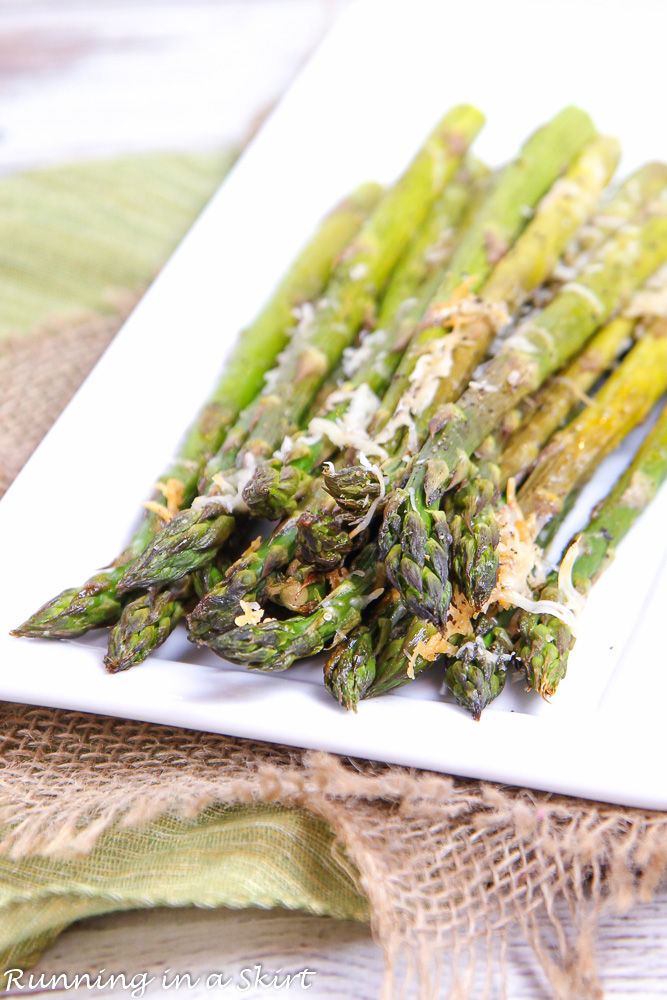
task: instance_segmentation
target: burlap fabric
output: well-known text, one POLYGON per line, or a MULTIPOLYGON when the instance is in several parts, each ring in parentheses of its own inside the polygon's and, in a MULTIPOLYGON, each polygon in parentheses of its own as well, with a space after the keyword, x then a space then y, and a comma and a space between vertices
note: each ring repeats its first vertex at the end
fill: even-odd
MULTIPOLYGON (((112 910, 159 905, 282 905, 335 916, 368 919, 388 961, 382 996, 390 998, 405 975, 423 999, 433 997, 439 975, 451 983, 451 997, 468 997, 472 966, 501 964, 508 929, 519 927, 533 947, 557 998, 601 996, 594 960, 595 929, 602 916, 649 898, 667 872, 667 815, 650 813, 237 739, 77 713, 6 704, 2 708, 0 762, 0 967, 26 967, 74 920, 112 910)), ((120 324, 122 307, 101 318, 97 315, 5 344, 0 362, 0 457, 5 483, 14 475, 120 324)))

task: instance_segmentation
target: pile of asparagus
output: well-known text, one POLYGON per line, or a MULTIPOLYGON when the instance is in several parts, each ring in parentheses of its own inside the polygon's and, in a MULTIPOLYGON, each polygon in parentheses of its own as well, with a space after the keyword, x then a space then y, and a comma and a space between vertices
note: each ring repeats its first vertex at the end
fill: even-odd
POLYGON ((223 375, 145 508, 140 526, 124 552, 106 569, 47 603, 15 631, 20 636, 70 638, 102 625, 110 629, 105 665, 112 673, 137 665, 162 644, 185 615, 191 641, 237 663, 264 670, 285 670, 296 660, 327 650, 324 685, 345 708, 411 681, 426 668, 439 663, 447 690, 477 719, 515 670, 530 688, 549 699, 563 678, 586 593, 667 475, 667 408, 663 411, 626 471, 553 567, 544 556, 556 529, 603 457, 650 414, 667 388, 667 235, 667 165, 652 162, 609 191, 621 151, 617 140, 597 134, 588 114, 570 106, 533 134, 509 164, 493 172, 469 154, 484 119, 474 107, 460 106, 445 115, 392 189, 363 185, 327 216, 256 320, 241 334, 223 375))

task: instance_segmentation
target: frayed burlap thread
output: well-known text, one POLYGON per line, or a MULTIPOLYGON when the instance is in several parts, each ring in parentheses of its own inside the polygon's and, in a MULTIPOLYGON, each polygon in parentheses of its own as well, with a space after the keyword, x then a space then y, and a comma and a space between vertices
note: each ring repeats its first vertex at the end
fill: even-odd
POLYGON ((104 840, 148 829, 166 816, 188 824, 218 805, 248 813, 270 807, 280 807, 321 820, 333 836, 326 849, 360 917, 366 900, 374 935, 385 951, 388 968, 383 997, 395 996, 399 975, 421 983, 420 997, 433 997, 437 978, 451 979, 451 998, 467 996, 473 968, 499 956, 506 933, 518 925, 532 946, 557 998, 602 996, 594 963, 595 932, 601 916, 649 898, 667 871, 667 816, 590 802, 222 736, 72 712, 6 704, 2 709, 1 794, 2 858, 23 864, 38 856, 75 864, 92 855, 104 840))

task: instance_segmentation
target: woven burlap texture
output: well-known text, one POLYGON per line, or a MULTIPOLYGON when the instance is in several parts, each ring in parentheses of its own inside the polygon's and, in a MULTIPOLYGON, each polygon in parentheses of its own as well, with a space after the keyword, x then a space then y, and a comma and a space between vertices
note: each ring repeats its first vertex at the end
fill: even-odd
MULTIPOLYGON (((429 1000, 442 963, 450 961, 455 972, 451 996, 467 996, 472 963, 501 957, 507 931, 518 926, 529 940, 558 998, 600 996, 594 960, 595 929, 601 916, 649 898, 667 871, 667 816, 471 781, 220 736, 50 709, 4 705, 0 733, 0 887, 11 903, 13 926, 22 928, 20 955, 28 963, 73 919, 121 906, 224 902, 301 906, 319 912, 369 919, 388 960, 383 995, 389 998, 396 988, 395 970, 403 964, 429 1000), (274 889, 265 897, 248 885, 245 892, 208 898, 201 880, 192 879, 187 897, 164 884, 119 902, 110 855, 123 838, 131 838, 134 867, 156 861, 155 837, 165 841, 165 821, 177 824, 167 832, 187 854, 196 822, 220 808, 220 844, 230 815, 245 823, 243 845, 255 830, 256 843, 263 846, 267 812, 275 807, 273 830, 284 830, 283 816, 294 817, 294 866, 301 869, 301 887, 296 890, 294 872, 272 881, 262 858, 254 859, 274 889), (67 918, 51 918, 42 898, 34 909, 35 858, 52 859, 54 868, 39 864, 72 893, 85 858, 96 858, 95 882, 67 908, 67 918)), ((0 358, 0 457, 5 485, 15 474, 106 345, 122 318, 126 302, 110 314, 57 325, 28 340, 6 342, 0 358)), ((50 905, 58 904, 55 883, 49 883, 50 905)), ((11 942, 1 958, 14 958, 11 942)))
POLYGON ((192 819, 216 803, 251 806, 280 804, 324 820, 334 835, 328 848, 368 901, 374 934, 387 955, 386 997, 393 995, 395 966, 406 956, 421 985, 420 996, 433 997, 435 974, 444 955, 452 958, 461 977, 451 996, 465 996, 471 958, 488 960, 501 951, 508 928, 519 925, 534 948, 558 998, 601 996, 593 959, 596 922, 611 909, 627 909, 634 901, 650 898, 667 867, 667 820, 665 816, 394 767, 209 734, 57 710, 6 705, 2 709, 1 848, 9 861, 37 854, 70 859, 91 851, 109 831, 144 829, 164 814, 192 819), (550 914, 552 934, 545 937, 541 909, 550 914), (563 924, 557 902, 564 901, 572 918, 563 924))

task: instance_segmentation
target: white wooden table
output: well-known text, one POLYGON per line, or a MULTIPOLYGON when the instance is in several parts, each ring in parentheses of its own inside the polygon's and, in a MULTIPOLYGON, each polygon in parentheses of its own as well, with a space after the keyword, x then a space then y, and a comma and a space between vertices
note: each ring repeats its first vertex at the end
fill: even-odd
MULTIPOLYGON (((0 12, 0 169, 5 172, 40 164, 142 149, 204 148, 242 141, 259 117, 279 95, 347 0, 148 0, 2 0, 0 12)), ((264 976, 309 969, 317 974, 307 980, 309 998, 377 998, 383 959, 366 925, 279 911, 186 910, 142 911, 92 919, 72 927, 45 955, 35 974, 99 972, 155 977, 145 996, 165 992, 161 980, 166 969, 201 981, 190 989, 185 979, 176 992, 188 997, 295 995, 302 986, 216 990, 206 987, 206 978, 214 972, 238 979, 242 971, 261 964, 264 976)), ((654 901, 604 925, 599 943, 599 963, 608 997, 649 999, 667 996, 667 890, 654 901)), ((518 937, 511 939, 508 954, 508 998, 539 1000, 551 994, 526 945, 518 937)), ((113 989, 69 991, 71 995, 126 997, 132 993, 119 981, 113 989)))

